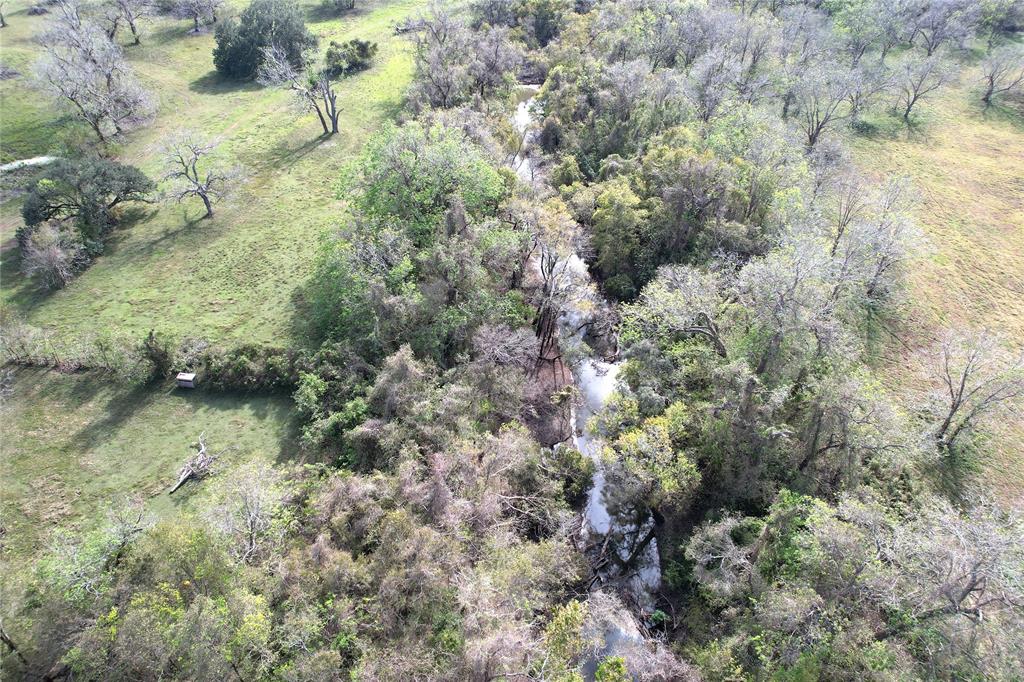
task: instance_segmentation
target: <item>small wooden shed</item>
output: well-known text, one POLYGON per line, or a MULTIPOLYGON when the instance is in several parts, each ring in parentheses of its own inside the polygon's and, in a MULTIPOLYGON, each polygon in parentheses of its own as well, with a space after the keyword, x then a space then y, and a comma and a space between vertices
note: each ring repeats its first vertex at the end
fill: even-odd
POLYGON ((177 386, 180 388, 195 388, 195 381, 196 373, 179 372, 176 377, 177 386))

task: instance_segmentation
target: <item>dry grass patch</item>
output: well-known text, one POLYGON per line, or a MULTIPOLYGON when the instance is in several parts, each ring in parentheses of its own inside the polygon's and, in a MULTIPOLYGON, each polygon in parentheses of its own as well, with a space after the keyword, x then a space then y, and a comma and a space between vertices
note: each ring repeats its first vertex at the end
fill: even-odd
MULTIPOLYGON (((977 72, 968 69, 959 86, 947 89, 923 107, 923 120, 917 129, 891 136, 859 137, 852 142, 859 165, 880 177, 904 175, 912 179, 921 199, 915 214, 931 245, 931 250, 915 263, 909 278, 911 305, 897 333, 907 344, 888 343, 879 362, 887 381, 913 406, 924 390, 910 363, 915 351, 930 344, 943 328, 985 329, 1001 334, 1018 347, 1024 347, 1024 102, 1015 102, 985 110, 976 91, 977 72)), ((1007 502, 1024 505, 1024 414, 995 424, 979 447, 984 480, 1007 502)))

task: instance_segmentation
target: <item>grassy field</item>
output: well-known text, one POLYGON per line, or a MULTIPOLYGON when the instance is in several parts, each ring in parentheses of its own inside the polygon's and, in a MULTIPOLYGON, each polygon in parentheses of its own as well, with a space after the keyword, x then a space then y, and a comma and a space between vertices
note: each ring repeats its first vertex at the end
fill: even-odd
MULTIPOLYGON (((393 35, 394 24, 423 6, 424 0, 372 0, 337 19, 323 14, 314 0, 300 2, 323 50, 331 40, 370 39, 381 48, 372 68, 338 84, 342 133, 322 138, 315 116, 295 115, 286 92, 219 80, 212 68, 213 34, 188 35, 189 22, 160 19, 149 24, 141 46, 124 48, 144 85, 160 98, 156 119, 129 135, 115 155, 157 178, 162 173, 161 144, 171 133, 185 128, 219 140, 218 159, 241 168, 245 177, 237 192, 218 207, 215 219, 199 222, 200 205, 159 202, 129 214, 111 240, 106 253, 66 289, 47 295, 20 276, 17 251, 10 242, 21 219, 18 197, 0 204, 0 235, 4 245, 0 274, 0 305, 36 324, 73 338, 106 327, 143 333, 152 328, 176 335, 200 336, 226 344, 248 340, 300 346, 304 341, 293 325, 302 315, 297 293, 309 273, 319 238, 336 222, 343 201, 337 197, 339 173, 376 129, 399 110, 413 68, 407 41, 393 35)), ((186 490, 169 499, 164 493, 198 435, 205 430, 211 448, 233 447, 221 462, 224 468, 253 457, 290 458, 295 440, 290 401, 285 397, 252 397, 106 386, 101 377, 19 369, 3 412, 0 466, 3 560, 13 565, 39 548, 50 528, 89 522, 116 497, 141 494, 156 513, 171 513, 191 498, 186 490)), ((0 31, 0 63, 22 75, 0 82, 0 163, 45 154, 58 154, 90 138, 83 125, 62 115, 30 91, 27 79, 39 50, 32 40, 50 18, 27 16, 27 0, 16 0, 5 8, 9 26, 0 31)), ((246 2, 235 0, 236 14, 246 2)))
MULTIPOLYGON (((882 364, 894 387, 910 401, 921 399, 916 377, 909 371, 912 352, 931 343, 943 328, 968 328, 998 332, 1019 347, 1024 346, 1024 101, 1011 101, 985 111, 979 99, 977 72, 968 68, 960 82, 923 103, 919 123, 911 130, 853 139, 855 153, 861 166, 879 176, 909 176, 920 196, 915 216, 930 242, 928 252, 915 262, 910 275, 911 305, 898 333, 908 346, 892 343, 882 364)), ((1007 502, 1024 505, 1024 415, 996 422, 980 451, 984 480, 1007 502)))
MULTIPOLYGON (((20 276, 17 249, 3 249, 1 302, 32 323, 72 335, 110 326, 144 333, 152 328, 178 335, 202 336, 221 342, 248 340, 301 344, 301 332, 295 329, 296 293, 308 275, 319 237, 336 221, 342 201, 337 198, 339 170, 356 154, 369 135, 398 111, 412 68, 408 41, 393 35, 393 24, 422 7, 423 0, 372 0, 338 19, 323 14, 314 0, 303 1, 309 27, 324 49, 330 40, 370 39, 381 46, 373 67, 338 84, 341 134, 322 138, 315 116, 295 115, 286 92, 221 80, 212 69, 213 34, 188 35, 189 22, 161 19, 150 24, 142 46, 127 46, 125 52, 144 85, 159 97, 159 110, 154 121, 130 134, 116 155, 156 178, 162 174, 161 142, 183 127, 220 141, 218 155, 225 164, 240 166, 245 178, 235 195, 221 204, 213 220, 199 221, 200 205, 162 202, 135 210, 115 233, 104 256, 65 289, 48 295, 20 276)), ((9 27, 1 32, 3 63, 24 75, 0 82, 0 151, 3 161, 49 153, 61 154, 67 143, 88 138, 83 125, 61 117, 30 91, 26 79, 39 48, 31 41, 49 18, 26 15, 27 0, 16 0, 8 10, 9 27)), ((7 248, 20 219, 20 199, 0 204, 0 233, 7 248)))
POLYGON ((285 397, 242 397, 178 390, 172 387, 132 389, 104 383, 103 378, 88 374, 64 375, 41 369, 22 369, 15 372, 11 398, 2 409, 2 439, 0 515, 4 526, 2 559, 16 558, 36 551, 54 526, 73 527, 80 521, 94 519, 103 508, 128 496, 140 496, 152 512, 165 515, 188 503, 193 490, 186 488, 169 498, 166 493, 183 461, 195 451, 189 448, 203 431, 213 452, 230 448, 217 463, 221 471, 249 458, 286 459, 291 456, 294 439, 291 401, 285 397))

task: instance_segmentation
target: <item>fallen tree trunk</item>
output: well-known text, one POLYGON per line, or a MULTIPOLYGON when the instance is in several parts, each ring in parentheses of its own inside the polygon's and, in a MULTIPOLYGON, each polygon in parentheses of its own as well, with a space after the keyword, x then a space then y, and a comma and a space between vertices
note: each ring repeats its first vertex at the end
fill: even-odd
POLYGON ((177 482, 171 489, 168 494, 173 494, 189 480, 201 478, 207 474, 217 455, 209 454, 205 438, 205 432, 200 434, 196 455, 188 459, 179 472, 179 478, 177 482))
POLYGON ((2 625, 0 625, 0 641, 10 649, 26 669, 30 666, 27 659, 9 636, 4 629, 2 625))

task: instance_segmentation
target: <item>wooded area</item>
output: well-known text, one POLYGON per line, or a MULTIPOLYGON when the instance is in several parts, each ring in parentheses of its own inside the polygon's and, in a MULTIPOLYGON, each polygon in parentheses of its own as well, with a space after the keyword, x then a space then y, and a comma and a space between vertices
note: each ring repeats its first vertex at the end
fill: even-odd
MULTIPOLYGON (((0 647, 4 673, 25 679, 152 680, 772 680, 1021 679, 1024 671, 1024 516, 976 475, 996 426, 1019 419, 1024 401, 1023 340, 966 324, 909 332, 917 305, 907 280, 934 248, 916 216, 927 199, 910 177, 872 172, 849 151, 858 139, 928 143, 929 109, 955 86, 979 117, 998 116, 1019 134, 1024 115, 1024 4, 1019 0, 476 0, 413 6, 385 29, 409 54, 412 75, 400 110, 389 111, 350 160, 314 180, 334 194, 309 273, 291 300, 296 342, 228 344, 203 329, 75 336, 28 323, 5 306, 0 341, 8 386, 29 366, 106 378, 134 397, 171 389, 178 372, 194 373, 194 393, 288 397, 293 425, 276 460, 234 457, 229 427, 208 445, 206 431, 182 423, 177 451, 195 450, 158 486, 167 508, 126 489, 92 518, 59 522, 23 569, 6 568, 0 647), (878 358, 895 348, 918 391, 912 401, 882 372, 878 358)), ((345 113, 371 111, 343 88, 380 68, 378 36, 344 34, 326 44, 312 21, 322 14, 348 22, 380 8, 328 1, 315 9, 284 0, 230 3, 51 0, 44 4, 32 90, 82 131, 55 161, 32 170, 19 193, 18 276, 59 296, 83 284, 144 210, 165 213, 183 201, 202 211, 181 230, 217 230, 259 193, 314 193, 233 162, 233 125, 208 131, 159 119, 160 99, 130 52, 173 25, 175 42, 213 33, 209 66, 218 97, 289 106, 311 142, 283 159, 285 173, 305 154, 331 156, 356 133, 345 113), (159 126, 159 143, 142 162, 122 150, 148 126, 159 126)), ((961 208, 966 222, 985 201, 961 208)))

